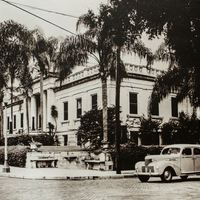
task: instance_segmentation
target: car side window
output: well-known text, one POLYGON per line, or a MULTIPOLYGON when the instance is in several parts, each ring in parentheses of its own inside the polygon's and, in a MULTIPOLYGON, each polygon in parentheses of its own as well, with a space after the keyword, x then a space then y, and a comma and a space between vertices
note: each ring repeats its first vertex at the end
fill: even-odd
POLYGON ((184 150, 183 148, 182 155, 192 155, 192 151, 191 148, 185 148, 184 150))
POLYGON ((200 149, 198 148, 194 148, 194 155, 200 155, 200 149))

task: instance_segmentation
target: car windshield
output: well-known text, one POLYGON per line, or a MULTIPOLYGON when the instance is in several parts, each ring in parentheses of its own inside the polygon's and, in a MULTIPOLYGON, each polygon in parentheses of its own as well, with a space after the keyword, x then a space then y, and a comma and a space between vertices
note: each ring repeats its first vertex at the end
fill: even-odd
POLYGON ((162 153, 160 154, 164 155, 168 154, 168 155, 172 154, 176 154, 180 153, 180 148, 174 147, 169 147, 171 148, 167 148, 163 149, 162 153))

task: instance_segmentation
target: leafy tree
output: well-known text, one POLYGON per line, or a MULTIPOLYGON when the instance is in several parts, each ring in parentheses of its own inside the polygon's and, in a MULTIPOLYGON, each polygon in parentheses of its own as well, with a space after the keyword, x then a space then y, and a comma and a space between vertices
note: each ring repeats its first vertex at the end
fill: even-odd
MULTIPOLYGON (((120 52, 116 53, 115 48, 116 42, 122 42, 122 45, 120 45, 120 49, 123 51, 133 52, 139 54, 140 57, 144 57, 150 55, 150 51, 142 44, 139 38, 133 37, 135 32, 127 31, 127 27, 122 21, 122 16, 119 21, 119 14, 121 17, 121 10, 117 9, 112 5, 101 5, 99 10, 99 14, 95 15, 93 11, 89 10, 88 13, 80 17, 77 24, 78 27, 83 24, 86 28, 86 32, 82 36, 78 42, 82 48, 84 50, 94 57, 97 62, 99 66, 100 75, 102 83, 103 120, 104 138, 104 142, 106 142, 108 137, 107 122, 107 78, 110 74, 112 77, 115 73, 116 64, 118 63, 120 66, 120 70, 118 75, 120 75, 117 87, 118 89, 117 95, 116 99, 119 100, 119 93, 121 79, 125 75, 124 71, 125 69, 123 64, 119 56, 120 52), (116 37, 113 37, 114 33, 116 37), (135 41, 132 39, 135 38, 135 41), (133 41, 135 42, 133 45, 133 41)), ((119 112, 119 106, 116 105, 116 116, 119 112)), ((116 118, 119 119, 119 117, 116 118)))
POLYGON ((29 120, 29 109, 28 102, 29 104, 30 95, 32 92, 32 88, 33 80, 31 74, 29 70, 30 70, 29 68, 25 68, 21 73, 19 76, 20 81, 19 92, 20 90, 22 94, 26 100, 26 114, 27 130, 27 134, 29 134, 30 123, 29 120))
MULTIPOLYGON (((190 102, 194 107, 198 107, 200 104, 200 85, 199 80, 200 72, 199 68, 200 58, 199 56, 200 52, 200 15, 199 11, 200 5, 198 0, 175 0, 161 0, 163 1, 155 0, 123 0, 123 5, 129 9, 136 10, 138 18, 142 18, 147 31, 151 38, 153 38, 164 34, 166 44, 168 48, 174 54, 176 61, 176 65, 170 68, 168 72, 158 79, 157 84, 154 90, 154 94, 158 96, 160 99, 164 98, 174 87, 178 92, 178 100, 180 101, 187 96, 190 98, 190 102), (164 84, 166 86, 163 88, 164 84)), ((112 0, 116 2, 116 0, 112 0)))
MULTIPOLYGON (((103 125, 102 114, 103 116, 102 110, 98 110, 94 109, 87 112, 81 117, 81 124, 78 130, 77 135, 79 143, 79 144, 84 145, 88 142, 90 142, 90 147, 93 148, 100 148, 102 144, 103 136, 103 128, 102 123, 103 125)), ((109 136, 108 141, 109 139, 110 144, 114 144, 115 128, 115 113, 114 108, 108 108, 108 126, 109 136)))
POLYGON ((200 141, 199 129, 200 125, 200 121, 194 114, 191 116, 188 115, 182 112, 181 112, 178 119, 176 120, 171 120, 168 122, 163 124, 161 130, 162 128, 162 133, 164 141, 165 144, 180 143, 199 143, 200 141))
MULTIPOLYGON (((28 67, 28 65, 31 55, 31 47, 33 43, 32 33, 25 28, 24 26, 13 21, 8 21, 0 23, 0 46, 1 44, 0 56, 1 66, 5 66, 5 71, 4 75, 8 75, 10 82, 10 88, 6 88, 11 90, 11 121, 12 123, 13 121, 13 87, 14 81, 17 77, 19 80, 19 76, 24 69, 28 67)), ((11 133, 13 129, 13 124, 11 123, 11 128, 10 126, 11 133)))
POLYGON ((39 30, 35 30, 33 35, 34 35, 35 40, 34 41, 34 45, 32 49, 32 52, 33 56, 36 60, 37 61, 36 64, 39 68, 40 76, 40 100, 41 128, 41 133, 43 133, 43 93, 44 95, 43 86, 43 82, 44 76, 48 73, 51 66, 51 65, 55 65, 57 54, 58 43, 57 39, 51 37, 51 38, 46 39, 42 34, 37 31, 39 30))
POLYGON ((178 140, 179 142, 178 131, 178 121, 172 120, 170 120, 170 121, 163 124, 162 124, 161 128, 163 141, 164 144, 168 144, 179 143, 178 140))
POLYGON ((140 130, 139 130, 141 134, 142 139, 142 143, 145 144, 158 144, 158 130, 161 123, 157 121, 152 119, 151 116, 147 118, 145 118, 144 116, 140 118, 141 123, 140 130))

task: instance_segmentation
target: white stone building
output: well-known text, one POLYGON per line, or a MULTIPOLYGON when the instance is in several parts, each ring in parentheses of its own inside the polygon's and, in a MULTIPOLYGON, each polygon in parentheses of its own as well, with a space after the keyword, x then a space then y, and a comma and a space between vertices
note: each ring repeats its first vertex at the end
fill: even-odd
MULTIPOLYGON (((80 124, 80 116, 85 112, 95 107, 102 108, 102 99, 101 80, 99 77, 99 73, 97 65, 92 67, 85 67, 80 71, 73 73, 63 82, 60 88, 60 83, 55 76, 51 72, 44 80, 44 117, 43 124, 41 124, 40 105, 40 83, 38 75, 34 80, 33 89, 28 105, 29 109, 30 134, 35 134, 39 133, 42 125, 45 133, 49 131, 48 123, 55 123, 51 115, 51 106, 55 105, 58 111, 57 128, 57 132, 58 138, 62 145, 77 145, 76 131, 80 124)), ((121 116, 122 124, 127 125, 129 134, 139 131, 140 122, 139 118, 143 115, 147 116, 148 108, 148 103, 156 76, 162 73, 162 71, 155 69, 147 69, 146 67, 129 64, 126 64, 126 69, 128 73, 128 77, 123 79, 121 86, 121 116)), ((153 117, 154 118, 163 122, 168 121, 169 119, 178 117, 178 113, 182 111, 190 113, 192 109, 187 100, 177 105, 175 97, 175 94, 171 94, 156 106, 153 117)), ((27 129, 26 106, 24 97, 17 93, 14 95, 19 97, 14 101, 13 129, 14 127, 13 134, 26 133, 27 129)), ((4 102, 7 102, 7 106, 4 106, 4 132, 9 133, 9 128, 11 119, 10 98, 9 92, 7 92, 5 96, 4 102)), ((115 82, 108 77, 108 107, 114 106, 115 102, 115 82)))

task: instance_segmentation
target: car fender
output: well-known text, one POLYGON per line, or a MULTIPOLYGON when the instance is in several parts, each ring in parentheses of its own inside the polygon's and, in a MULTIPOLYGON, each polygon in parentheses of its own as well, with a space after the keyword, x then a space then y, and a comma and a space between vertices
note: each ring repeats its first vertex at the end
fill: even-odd
POLYGON ((179 176, 181 172, 180 167, 176 164, 174 162, 164 161, 166 160, 162 160, 160 161, 156 161, 149 164, 149 166, 153 166, 155 169, 160 175, 163 174, 164 170, 169 167, 173 169, 175 173, 175 174, 179 176))

